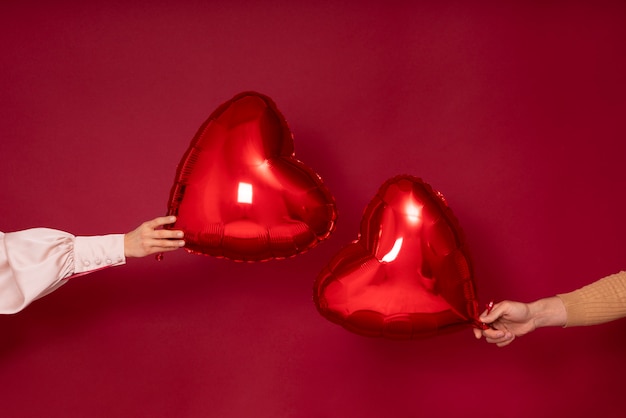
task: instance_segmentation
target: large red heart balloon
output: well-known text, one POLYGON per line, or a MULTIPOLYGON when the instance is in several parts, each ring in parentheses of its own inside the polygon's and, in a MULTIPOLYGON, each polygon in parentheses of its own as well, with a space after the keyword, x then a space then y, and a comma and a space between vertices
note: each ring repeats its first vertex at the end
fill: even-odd
POLYGON ((255 92, 240 93, 216 109, 195 135, 179 166, 170 197, 168 214, 177 216, 177 222, 169 227, 185 231, 186 249, 190 252, 241 261, 260 261, 290 257, 309 249, 328 237, 334 229, 337 215, 334 198, 315 172, 295 158, 293 136, 283 116, 269 97, 255 92))
POLYGON ((442 195, 418 178, 405 175, 392 178, 383 184, 364 212, 358 239, 341 250, 318 275, 314 287, 314 301, 319 312, 328 319, 357 334, 395 339, 408 339, 433 335, 473 325, 480 327, 472 268, 464 237, 456 219, 442 195))

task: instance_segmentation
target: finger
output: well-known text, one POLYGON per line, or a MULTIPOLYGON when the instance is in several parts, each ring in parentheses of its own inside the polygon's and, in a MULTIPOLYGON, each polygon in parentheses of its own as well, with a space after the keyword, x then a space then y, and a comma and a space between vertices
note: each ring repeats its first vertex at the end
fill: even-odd
POLYGON ((494 338, 490 337, 486 338, 487 342, 495 344, 500 347, 503 346, 510 344, 510 342, 512 342, 515 337, 512 333, 508 332, 507 332, 502 335, 494 338))
POLYGON ((177 250, 185 246, 182 244, 180 245, 179 245, 171 247, 167 247, 155 248, 155 250, 151 252, 153 253, 164 252, 168 252, 177 250))
POLYGON ((473 331, 474 335, 476 339, 480 339, 482 336, 482 331, 480 329, 474 328, 473 331))
POLYGON ((487 340, 491 340, 494 341, 499 340, 504 337, 505 337, 506 333, 506 332, 502 330, 492 329, 487 329, 482 332, 482 334, 487 340))
POLYGON ((183 237, 185 233, 181 230, 176 230, 160 229, 158 230, 153 230, 151 234, 151 237, 155 239, 165 240, 168 239, 179 239, 183 237))
POLYGON ((515 338, 515 336, 511 336, 511 337, 502 342, 496 344, 497 346, 501 348, 506 346, 513 342, 513 341, 515 338))
POLYGON ((173 216, 164 216, 162 217, 158 217, 146 222, 146 225, 153 229, 156 229, 165 225, 171 224, 175 222, 177 217, 173 216))
POLYGON ((157 253, 161 253, 174 251, 179 249, 183 247, 185 245, 176 245, 178 246, 158 247, 154 247, 146 248, 144 251, 144 256, 157 253))
POLYGON ((167 239, 153 239, 146 242, 147 246, 150 248, 162 249, 173 248, 178 248, 185 245, 185 240, 167 239))

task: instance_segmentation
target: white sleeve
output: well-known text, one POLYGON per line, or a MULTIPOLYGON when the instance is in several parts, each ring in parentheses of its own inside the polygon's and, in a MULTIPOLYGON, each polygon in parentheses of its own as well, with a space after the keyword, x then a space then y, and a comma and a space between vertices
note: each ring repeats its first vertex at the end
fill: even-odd
POLYGON ((71 276, 86 274, 96 270, 125 263, 124 250, 124 234, 84 237, 76 237, 66 232, 45 228, 35 228, 22 231, 7 233, 0 232, 0 314, 14 313, 23 309, 33 301, 55 290, 67 281, 71 276))

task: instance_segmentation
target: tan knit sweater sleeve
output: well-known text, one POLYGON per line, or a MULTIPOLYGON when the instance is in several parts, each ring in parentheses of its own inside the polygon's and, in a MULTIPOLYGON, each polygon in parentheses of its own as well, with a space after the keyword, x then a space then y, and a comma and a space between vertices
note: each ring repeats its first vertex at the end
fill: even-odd
POLYGON ((567 322, 565 327, 594 325, 607 322, 621 318, 626 316, 626 272, 622 271, 621 272, 608 276, 572 292, 557 295, 563 302, 565 306, 567 314, 567 322))

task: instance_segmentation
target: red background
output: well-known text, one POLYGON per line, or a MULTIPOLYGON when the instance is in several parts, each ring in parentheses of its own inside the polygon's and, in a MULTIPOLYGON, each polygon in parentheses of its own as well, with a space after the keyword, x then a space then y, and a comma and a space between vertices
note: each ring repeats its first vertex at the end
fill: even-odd
POLYGON ((214 417, 549 416, 623 416, 625 321, 587 328, 542 329, 502 350, 474 339, 470 331, 410 342, 370 339, 350 333, 320 317, 312 302, 312 281, 331 256, 356 236, 362 211, 384 180, 401 173, 419 176, 443 192, 465 230, 474 260, 480 303, 506 298, 528 300, 571 290, 626 267, 624 154, 626 150, 626 7, 623 2, 368 2, 333 1, 311 2, 229 1, 221 5, 203 1, 67 2, 4 2, 0 16, 0 197, 0 231, 46 226, 81 234, 127 232, 143 221, 164 214, 177 164, 199 126, 217 106, 243 90, 255 90, 273 97, 295 134, 296 156, 320 174, 337 199, 339 218, 337 232, 315 249, 289 260, 244 264, 176 252, 160 263, 149 257, 78 279, 17 314, 0 317, 0 415, 8 417, 75 417, 148 416, 214 417))

